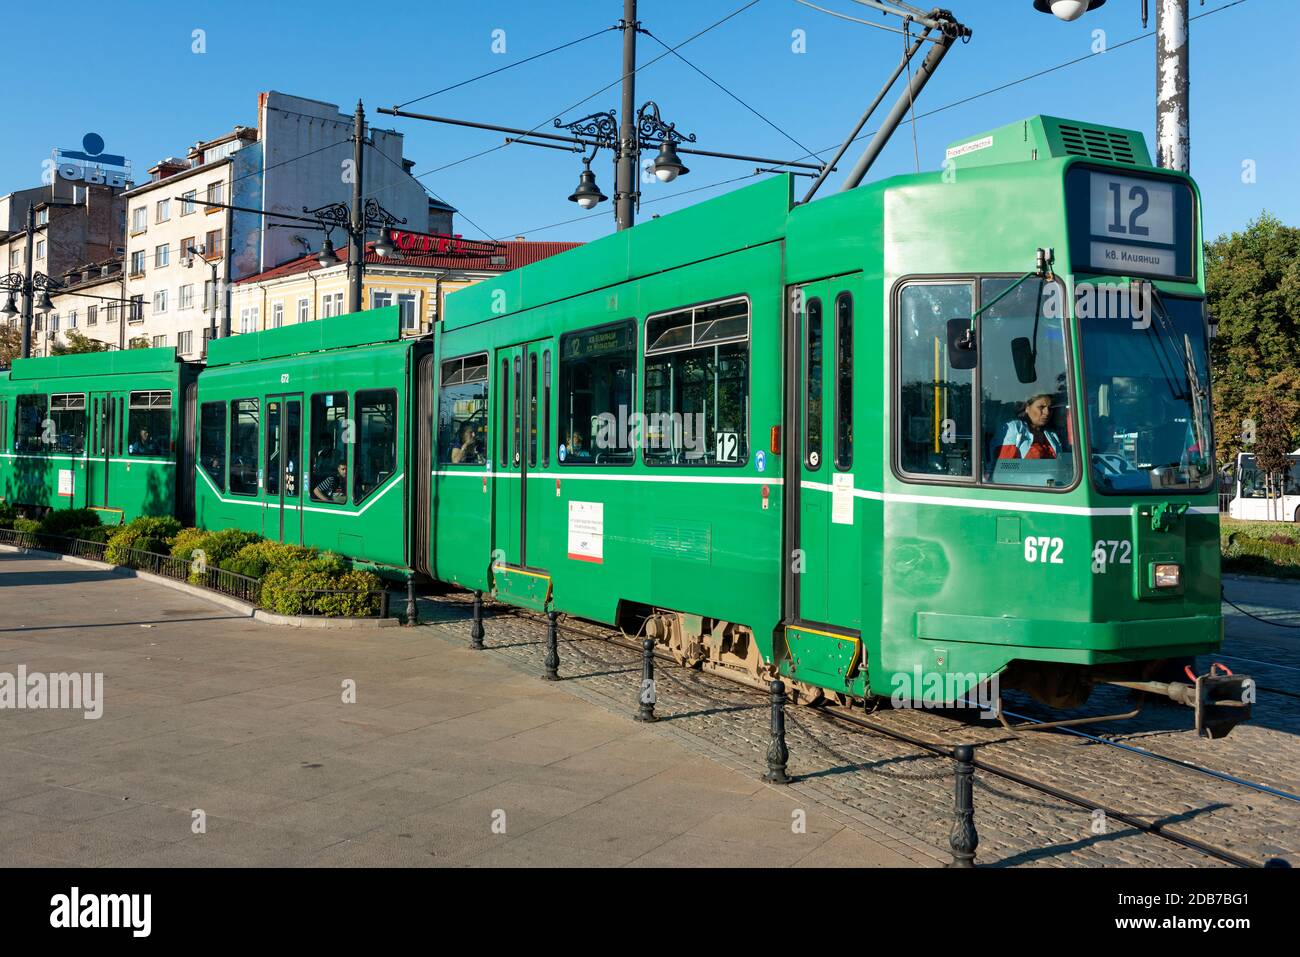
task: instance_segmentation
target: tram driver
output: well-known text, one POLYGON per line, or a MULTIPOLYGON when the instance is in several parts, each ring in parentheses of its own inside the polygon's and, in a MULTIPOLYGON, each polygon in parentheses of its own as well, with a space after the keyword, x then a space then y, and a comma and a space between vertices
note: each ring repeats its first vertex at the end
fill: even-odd
POLYGON ((1005 425, 1001 442, 994 454, 995 459, 1057 459, 1062 446, 1059 436, 1047 426, 1051 419, 1055 395, 1048 393, 1038 393, 1027 399, 1020 414, 1005 425))

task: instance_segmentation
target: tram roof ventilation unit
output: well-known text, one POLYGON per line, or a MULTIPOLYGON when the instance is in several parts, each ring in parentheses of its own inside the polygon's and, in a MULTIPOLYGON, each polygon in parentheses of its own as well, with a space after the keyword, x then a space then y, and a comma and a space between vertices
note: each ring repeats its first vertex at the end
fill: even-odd
POLYGON ((178 361, 174 348, 145 348, 18 359, 14 360, 10 374, 11 380, 39 379, 75 376, 125 374, 152 372, 166 372, 176 368, 178 361))
POLYGON ((1140 132, 1039 115, 952 143, 946 151, 945 161, 958 169, 1074 156, 1138 167, 1152 167, 1144 136, 1140 132))
POLYGON ((257 332, 234 335, 208 342, 207 366, 224 365, 304 354, 336 349, 394 342, 401 339, 400 307, 395 305, 351 314, 329 317, 257 332))

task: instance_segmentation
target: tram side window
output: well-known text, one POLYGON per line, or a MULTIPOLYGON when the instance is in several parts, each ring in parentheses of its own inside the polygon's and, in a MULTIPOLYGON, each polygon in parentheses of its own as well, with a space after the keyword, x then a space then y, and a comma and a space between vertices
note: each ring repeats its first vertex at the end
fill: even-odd
POLYGON ((219 491, 225 492, 226 453, 225 406, 223 402, 211 402, 200 405, 200 438, 199 459, 200 465, 219 491))
POLYGON ((704 465, 739 466, 748 460, 750 328, 748 300, 738 298, 649 317, 646 322, 644 452, 646 464, 687 466, 704 465))
POLYGON ((311 400, 311 413, 309 453, 310 470, 308 484, 311 500, 337 504, 346 504, 347 468, 348 446, 354 438, 348 418, 348 394, 341 391, 312 395, 311 400))
POLYGON ((243 495, 255 495, 258 491, 259 399, 254 398, 231 401, 230 466, 229 470, 230 488, 231 493, 243 495))
POLYGON ((918 283, 905 286, 900 293, 898 311, 898 398, 896 426, 899 438, 899 463, 902 471, 913 474, 973 479, 974 370, 953 369, 948 364, 947 331, 949 319, 971 317, 973 309, 972 284, 966 283, 918 283))
POLYGON ((46 438, 47 434, 46 425, 48 409, 48 397, 43 394, 18 395, 16 402, 15 450, 19 452, 41 452, 46 450, 49 443, 46 438))
POLYGON ((482 464, 490 447, 488 408, 488 360, 485 353, 473 356, 446 360, 441 365, 438 413, 438 461, 439 465, 456 464, 461 465, 482 464))
POLYGON ((55 394, 50 396, 50 415, 53 439, 52 451, 62 454, 80 455, 84 453, 86 429, 86 394, 55 394))
POLYGON ((131 392, 129 396, 127 454, 133 456, 161 456, 171 454, 172 392, 164 390, 131 392))
POLYGON ((1008 291, 1015 279, 981 279, 981 302, 990 304, 979 316, 980 414, 984 480, 993 484, 1065 489, 1074 483, 1074 452, 1070 418, 1066 349, 1058 286, 1033 278, 1008 291))
POLYGON ((835 463, 838 470, 850 470, 853 460, 853 348, 852 321, 853 305, 851 296, 844 292, 836 300, 837 369, 836 406, 836 432, 835 463))
POLYGON ((629 320, 561 336, 560 344, 558 405, 560 427, 558 437, 557 457, 562 465, 631 465, 635 455, 629 428, 622 427, 632 419, 636 359, 636 322, 629 320))
POLYGON ((360 503, 395 473, 397 466, 397 394, 395 390, 370 390, 356 392, 357 424, 355 466, 354 503, 360 503))

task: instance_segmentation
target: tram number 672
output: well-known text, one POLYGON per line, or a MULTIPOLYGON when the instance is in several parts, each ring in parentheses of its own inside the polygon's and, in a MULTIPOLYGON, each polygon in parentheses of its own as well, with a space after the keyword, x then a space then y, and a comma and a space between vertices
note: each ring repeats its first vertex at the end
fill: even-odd
POLYGON ((1028 562, 1036 562, 1056 564, 1064 564, 1061 555, 1063 548, 1063 540, 1058 537, 1036 536, 1026 536, 1024 543, 1024 559, 1028 562))

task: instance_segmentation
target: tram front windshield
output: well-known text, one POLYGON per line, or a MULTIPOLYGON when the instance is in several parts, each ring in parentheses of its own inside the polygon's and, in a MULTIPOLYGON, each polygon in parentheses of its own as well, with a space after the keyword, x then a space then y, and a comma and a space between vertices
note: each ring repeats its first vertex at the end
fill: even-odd
POLYGON ((1210 487, 1214 477, 1206 333, 1201 300, 1163 297, 1153 292, 1147 309, 1133 318, 1086 318, 1079 322, 1093 482, 1102 492, 1118 494, 1202 491, 1210 487))

